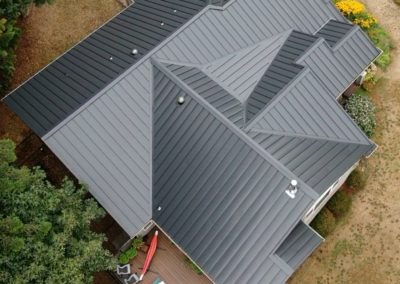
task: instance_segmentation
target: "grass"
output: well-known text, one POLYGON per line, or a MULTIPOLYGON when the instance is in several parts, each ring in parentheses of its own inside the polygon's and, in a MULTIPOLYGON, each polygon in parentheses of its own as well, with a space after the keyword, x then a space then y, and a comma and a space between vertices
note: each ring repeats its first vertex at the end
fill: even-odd
POLYGON ((388 32, 380 25, 378 24, 371 28, 366 31, 371 39, 375 44, 378 47, 383 51, 382 55, 376 60, 376 64, 380 67, 384 69, 386 69, 390 64, 392 60, 391 55, 391 51, 394 47, 394 44, 392 39, 388 32))
POLYGON ((359 88, 356 92, 355 94, 357 95, 364 96, 369 96, 369 95, 368 91, 362 88, 359 88))

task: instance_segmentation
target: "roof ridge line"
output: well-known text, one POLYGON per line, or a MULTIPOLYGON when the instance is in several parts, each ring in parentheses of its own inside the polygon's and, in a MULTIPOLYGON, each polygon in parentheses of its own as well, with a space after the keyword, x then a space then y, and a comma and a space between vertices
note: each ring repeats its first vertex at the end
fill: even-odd
POLYGON ((220 113, 204 99, 185 83, 176 76, 171 71, 166 68, 155 59, 151 59, 151 61, 154 66, 162 72, 168 77, 172 80, 181 88, 186 92, 202 106, 207 109, 210 113, 233 132, 238 138, 242 140, 261 156, 265 160, 268 162, 289 179, 295 179, 302 182, 302 188, 305 194, 311 198, 311 199, 316 200, 319 198, 319 194, 313 189, 305 182, 291 171, 284 165, 264 149, 255 141, 244 132, 236 126, 227 118, 220 113))
MULTIPOLYGON (((306 71, 304 70, 308 67, 299 63, 298 62, 299 58, 302 58, 304 54, 308 54, 309 50, 313 48, 316 45, 320 38, 312 34, 306 33, 292 28, 284 33, 287 33, 286 38, 277 53, 271 61, 271 65, 278 56, 283 47, 287 44, 291 36, 296 32, 316 38, 314 43, 310 46, 301 54, 290 63, 290 64, 299 66, 303 68, 287 85, 283 87, 283 89, 274 96, 274 98, 255 114, 249 122, 248 126, 252 124, 255 121, 261 118, 261 114, 265 112, 263 111, 268 108, 268 106, 274 103, 285 91, 287 89, 295 82, 297 81, 297 77, 301 76, 301 74, 306 71)), ((254 92, 246 99, 245 104, 245 115, 247 112, 247 105, 249 100, 254 92)), ((260 81, 259 81, 254 90, 255 90, 263 77, 261 77, 260 81)), ((266 72, 269 70, 270 66, 267 67, 266 72)), ((245 120, 248 116, 246 114, 245 120)))
POLYGON ((278 93, 275 96, 270 103, 264 106, 249 122, 244 125, 244 129, 247 130, 251 129, 266 113, 270 110, 284 97, 285 97, 294 86, 296 82, 297 82, 301 79, 311 71, 307 66, 300 65, 296 63, 292 63, 304 67, 297 76, 278 93))
MULTIPOLYGON (((294 61, 298 64, 301 64, 308 55, 309 55, 324 42, 331 48, 324 38, 322 37, 318 37, 318 38, 310 48, 309 48, 294 61)), ((303 64, 302 66, 304 66, 303 64)))
MULTIPOLYGON (((247 99, 239 99, 238 93, 233 90, 228 86, 225 86, 225 84, 221 84, 220 80, 218 79, 205 68, 215 62, 220 60, 234 56, 246 50, 251 49, 257 49, 261 45, 269 41, 269 46, 273 45, 274 43, 282 38, 285 38, 284 42, 279 47, 274 56, 271 60, 269 64, 267 65, 263 74, 268 70, 271 64, 275 59, 279 52, 282 47, 287 40, 287 39, 293 31, 293 29, 288 29, 286 31, 272 35, 271 37, 267 38, 245 47, 237 50, 224 56, 218 58, 210 62, 201 65, 201 71, 205 74, 211 78, 219 85, 240 101, 243 106, 244 113, 246 114, 246 103, 247 99)), ((263 77, 262 75, 257 81, 253 90, 254 92, 255 87, 259 84, 263 77)))
MULTIPOLYGON (((210 10, 211 5, 207 5, 195 15, 188 21, 163 41, 161 42, 138 61, 127 69, 95 95, 83 104, 73 112, 57 125, 40 138, 43 140, 45 140, 52 136, 52 135, 87 108, 101 97, 113 87, 127 76, 131 72, 146 62, 146 61, 151 59, 153 55, 172 40, 194 22, 210 10)), ((34 75, 8 94, 8 95, 0 100, 3 101, 9 96, 43 70, 48 66, 56 61, 54 60, 34 75)), ((66 54, 69 50, 68 50, 57 58, 57 59, 61 57, 66 54)), ((121 13, 129 7, 135 3, 133 3, 126 8, 121 11, 121 13)), ((82 41, 94 33, 95 31, 91 33, 85 38, 82 41)), ((108 23, 111 19, 104 24, 104 25, 108 23)), ((75 46, 70 49, 74 48, 75 46)))
POLYGON ((253 128, 246 131, 251 132, 257 132, 263 134, 268 134, 282 136, 298 138, 310 139, 317 140, 321 140, 330 142, 334 142, 346 144, 363 145, 367 146, 373 144, 352 141, 348 141, 337 138, 325 137, 323 137, 312 135, 303 134, 290 132, 286 132, 271 130, 255 128, 253 128))
MULTIPOLYGON (((214 83, 220 87, 230 95, 233 99, 237 101, 242 105, 243 109, 242 112, 244 109, 243 102, 242 102, 236 97, 232 94, 231 90, 228 89, 224 86, 220 84, 219 80, 215 80, 215 77, 213 76, 209 73, 204 71, 205 70, 200 67, 203 65, 195 64, 183 64, 175 61, 161 60, 157 59, 159 58, 154 58, 154 59, 162 64, 171 64, 179 66, 185 66, 195 68, 197 68, 199 72, 200 72, 211 79, 214 83)), ((178 76, 177 76, 179 80, 183 81, 178 76)))
MULTIPOLYGON (((352 25, 352 28, 341 38, 339 42, 338 42, 332 47, 331 48, 334 53, 344 44, 348 41, 346 40, 356 33, 359 29, 360 30, 362 29, 357 25, 352 25)), ((346 24, 348 24, 347 22, 346 24)))
POLYGON ((194 67, 201 68, 202 64, 191 63, 185 62, 180 62, 173 60, 163 59, 156 57, 158 56, 153 56, 152 58, 160 63, 165 64, 177 65, 182 66, 194 67))
POLYGON ((219 6, 214 4, 211 4, 211 0, 208 5, 209 5, 211 9, 221 11, 225 10, 225 9, 234 3, 238 1, 236 0, 229 0, 228 2, 223 5, 219 6))
POLYGON ((274 34, 270 37, 266 38, 254 43, 242 48, 236 50, 226 55, 215 59, 202 65, 204 67, 214 62, 230 56, 232 56, 232 54, 235 54, 250 48, 268 41, 270 41, 275 38, 280 38, 286 36, 286 39, 284 43, 283 44, 286 42, 287 38, 294 29, 292 28, 279 33, 274 34))

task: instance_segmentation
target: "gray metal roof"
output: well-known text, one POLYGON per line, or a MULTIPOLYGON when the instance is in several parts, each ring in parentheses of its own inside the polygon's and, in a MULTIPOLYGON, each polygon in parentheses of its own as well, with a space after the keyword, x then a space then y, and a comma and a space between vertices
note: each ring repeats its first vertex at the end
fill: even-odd
POLYGON ((328 43, 331 47, 334 47, 337 43, 341 41, 346 34, 353 28, 352 24, 334 20, 329 20, 316 34, 316 36, 321 37, 323 37, 328 43))
POLYGON ((286 263, 295 271, 311 253, 323 242, 323 238, 307 225, 300 221, 298 224, 276 251, 276 255, 282 259, 286 263))
POLYGON ((236 98, 200 70, 196 67, 170 64, 166 64, 167 68, 192 88, 200 95, 235 124, 240 127, 244 125, 244 113, 242 105, 236 98))
POLYGON ((278 94, 293 80, 297 77, 304 68, 305 67, 295 63, 297 58, 300 56, 314 44, 318 37, 296 31, 292 31, 289 36, 266 71, 249 97, 246 107, 246 119, 250 120, 262 110, 278 94))
POLYGON ((284 238, 296 224, 318 195, 313 194, 305 184, 300 185, 301 191, 295 200, 291 200, 284 192, 294 176, 254 143, 223 116, 214 111, 199 95, 187 88, 169 73, 167 68, 158 63, 155 69, 154 94, 155 98, 154 105, 154 163, 153 218, 207 273, 216 283, 268 283, 276 276, 267 272, 271 265, 276 265, 269 257, 284 238), (186 97, 185 104, 181 106, 176 103, 176 97, 181 95, 186 97))
POLYGON ((272 131, 276 133, 286 133, 297 134, 314 138, 332 139, 344 142, 349 142, 369 144, 370 142, 365 135, 349 117, 345 111, 333 97, 328 92, 310 69, 305 69, 299 77, 293 82, 271 103, 247 126, 247 129, 254 129, 272 131))
POLYGON ((92 194, 123 228, 133 237, 152 217, 218 283, 283 283, 293 271, 289 264, 275 253, 314 201, 361 157, 370 153, 376 147, 359 129, 336 101, 336 97, 366 68, 379 52, 359 28, 353 27, 336 38, 333 48, 326 39, 329 26, 338 22, 349 25, 329 0, 294 1, 256 0, 208 1, 168 0, 140 1, 59 59, 72 74, 59 81, 59 63, 52 64, 8 97, 6 101, 42 138, 49 147, 79 179, 87 183, 92 194), (134 60, 129 53, 135 41, 128 38, 144 34, 143 40, 154 34, 162 34, 161 43, 152 42, 151 50, 134 60), (256 91, 262 97, 261 86, 273 94, 268 100, 253 101, 252 119, 244 121, 249 99, 256 91), (291 178, 299 180, 300 191, 295 200, 290 200, 284 192, 291 178), (63 101, 82 94, 82 98, 65 108, 63 101), (78 80, 91 80, 92 76, 102 78, 102 84, 95 80, 81 87, 78 80), (183 105, 176 104, 178 95, 186 97, 183 105), (212 2, 218 6, 209 6, 197 13, 205 4, 212 2), (111 74, 107 82, 99 71, 111 74), (44 76, 51 79, 41 81, 41 92, 37 81, 44 76), (277 90, 270 87, 279 82, 277 90), (164 25, 158 20, 164 16, 164 25), (178 12, 186 13, 181 18, 178 12))
POLYGON ((287 38, 290 32, 284 32, 250 46, 205 65, 202 69, 206 74, 225 89, 227 90, 241 102, 245 102, 253 92, 258 83, 262 78, 269 67, 280 50, 282 45, 287 38))
POLYGON ((39 136, 43 136, 55 127, 118 77, 126 70, 141 59, 207 5, 207 0, 137 0, 134 5, 130 6, 106 24, 44 69, 15 91, 12 96, 8 96, 5 101, 39 136), (133 48, 138 50, 138 55, 132 55, 133 48))
POLYGON ((321 194, 360 159, 360 157, 369 153, 376 147, 370 144, 363 144, 313 138, 288 134, 280 134, 264 132, 264 133, 251 131, 247 134, 252 138, 271 154, 316 191, 321 194))
POLYGON ((57 130, 43 138, 45 142, 78 179, 88 184, 91 193, 124 229, 130 236, 135 234, 151 219, 152 161, 151 163, 152 152, 151 143, 152 139, 151 112, 151 87, 150 83, 151 71, 151 64, 147 62, 106 91, 103 96, 96 100, 69 120, 64 122, 57 130))

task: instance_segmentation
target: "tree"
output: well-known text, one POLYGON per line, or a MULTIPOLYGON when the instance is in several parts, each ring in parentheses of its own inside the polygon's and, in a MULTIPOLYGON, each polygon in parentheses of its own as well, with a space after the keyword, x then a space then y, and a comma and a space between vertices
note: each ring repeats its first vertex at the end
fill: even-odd
POLYGON ((1 0, 0 3, 0 17, 4 17, 8 19, 15 20, 20 16, 26 13, 29 7, 33 4, 37 5, 37 6, 45 4, 49 4, 54 1, 52 0, 1 0))
POLYGON ((92 222, 104 216, 105 212, 92 198, 85 198, 86 192, 85 187, 77 188, 71 181, 67 180, 58 188, 46 180, 45 173, 39 169, 17 168, 12 163, 16 160, 14 143, 9 140, 0 140, 0 283, 93 283, 93 272, 114 268, 116 262, 109 251, 105 250, 101 244, 106 240, 103 235, 92 232, 90 228, 92 222))
POLYGON ((15 48, 17 44, 17 41, 20 35, 20 31, 15 25, 15 21, 7 21, 5 18, 1 19, 0 17, 0 91, 6 89, 9 81, 14 71, 15 53, 15 48))

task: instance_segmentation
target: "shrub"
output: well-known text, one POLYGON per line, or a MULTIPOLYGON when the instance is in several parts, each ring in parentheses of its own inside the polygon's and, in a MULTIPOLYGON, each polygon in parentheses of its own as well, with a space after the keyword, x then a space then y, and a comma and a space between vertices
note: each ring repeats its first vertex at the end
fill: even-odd
POLYGON ((336 5, 339 10, 347 17, 352 18, 350 17, 354 17, 358 14, 365 12, 366 10, 365 6, 361 2, 354 0, 343 0, 339 1, 336 1, 336 5))
MULTIPOLYGON (((393 41, 388 33, 378 24, 376 19, 366 10, 365 6, 361 2, 354 0, 334 0, 335 4, 338 9, 342 12, 344 16, 354 23, 360 25, 368 34, 371 39, 384 53, 378 58, 376 62, 380 67, 385 68, 390 64, 391 60, 390 52, 394 47, 393 41)), ((400 0, 394 0, 396 1, 400 1, 400 0)))
POLYGON ((349 176, 346 182, 348 186, 349 186, 355 189, 360 190, 364 189, 367 183, 368 176, 360 170, 359 169, 355 169, 349 176))
POLYGON ((135 247, 132 247, 120 255, 119 260, 120 264, 127 264, 133 259, 137 256, 137 251, 135 247))
POLYGON ((137 250, 139 250, 143 245, 144 244, 143 239, 142 237, 136 237, 133 241, 133 242, 132 246, 137 250))
POLYGON ((142 237, 136 237, 133 241, 131 247, 120 255, 119 258, 119 263, 124 265, 127 264, 138 255, 138 251, 143 245, 144 244, 143 239, 142 237))
POLYGON ((394 2, 398 5, 400 5, 400 0, 394 0, 394 2))
POLYGON ((34 4, 38 6, 41 5, 49 3, 49 4, 54 0, 1 0, 0 3, 0 16, 15 20, 22 15, 26 13, 30 5, 34 4))
POLYGON ((358 14, 353 21, 354 23, 358 25, 365 30, 367 30, 371 28, 377 24, 377 20, 370 14, 366 12, 365 12, 358 14))
POLYGON ((318 232, 321 236, 325 238, 326 237, 335 229, 336 225, 336 221, 335 217, 331 211, 325 207, 318 213, 318 214, 310 224, 313 229, 318 232))
POLYGON ((374 105, 372 101, 368 96, 360 94, 361 93, 357 93, 351 96, 345 105, 345 109, 348 113, 358 125, 365 133, 368 137, 372 137, 373 134, 376 127, 375 110, 374 105))
POLYGON ((336 1, 336 5, 337 7, 343 14, 346 17, 354 23, 357 24, 366 30, 374 26, 377 22, 377 21, 371 14, 367 12, 365 6, 361 2, 354 0, 342 0, 340 1, 336 1))
POLYGON ((6 89, 9 81, 14 71, 15 55, 15 48, 17 44, 17 41, 20 35, 20 30, 16 26, 15 21, 8 21, 4 18, 0 20, 0 91, 6 89))
POLYGON ((339 191, 328 201, 327 206, 327 208, 334 214, 336 218, 339 218, 344 216, 350 211, 352 202, 351 196, 347 192, 343 191, 339 191))
POLYGON ((372 27, 373 28, 368 29, 367 33, 376 46, 378 46, 383 52, 383 54, 376 60, 376 64, 381 67, 385 68, 390 64, 391 60, 391 56, 390 51, 394 48, 394 44, 392 39, 388 32, 378 24, 377 24, 372 27))

